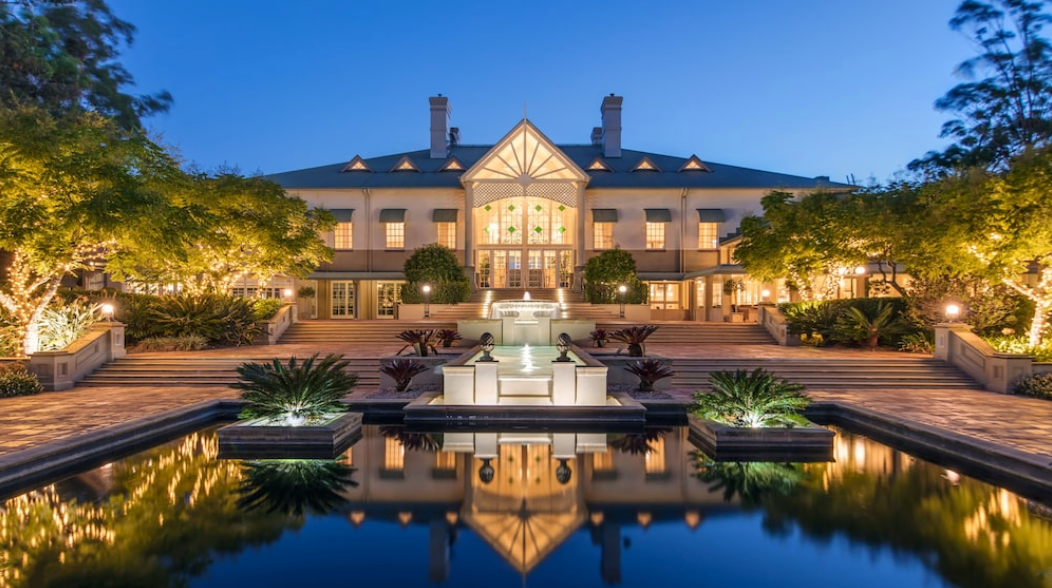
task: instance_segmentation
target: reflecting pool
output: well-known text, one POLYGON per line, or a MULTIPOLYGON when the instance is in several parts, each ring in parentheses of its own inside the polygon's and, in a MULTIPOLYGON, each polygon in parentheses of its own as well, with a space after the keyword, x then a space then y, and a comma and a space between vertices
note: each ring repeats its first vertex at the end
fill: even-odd
POLYGON ((214 430, 207 430, 0 502, 0 587, 43 586, 191 587, 349 585, 382 586, 676 586, 1029 587, 1052 586, 1052 525, 1048 508, 850 433, 838 431, 834 463, 714 463, 689 444, 685 428, 664 428, 633 434, 459 433, 416 434, 398 426, 366 426, 364 436, 338 460, 220 460, 214 430))

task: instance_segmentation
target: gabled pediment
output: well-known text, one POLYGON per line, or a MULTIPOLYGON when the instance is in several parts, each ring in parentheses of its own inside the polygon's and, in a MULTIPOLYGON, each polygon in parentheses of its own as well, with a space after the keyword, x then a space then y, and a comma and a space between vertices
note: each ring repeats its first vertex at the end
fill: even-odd
POLYGON ((358 155, 355 155, 353 159, 342 168, 341 172, 373 172, 372 168, 358 155))
POLYGON ((388 171, 393 172, 419 172, 419 169, 406 154, 388 171))
POLYGON ((695 155, 691 155, 691 157, 679 168, 678 172, 692 171, 711 172, 711 169, 695 155))
POLYGON ((494 181, 519 182, 524 185, 536 181, 578 181, 587 183, 590 177, 534 126, 525 118, 503 138, 461 177, 461 182, 494 181))
POLYGON ((630 170, 633 172, 645 171, 660 172, 662 171, 649 157, 645 156, 630 170))

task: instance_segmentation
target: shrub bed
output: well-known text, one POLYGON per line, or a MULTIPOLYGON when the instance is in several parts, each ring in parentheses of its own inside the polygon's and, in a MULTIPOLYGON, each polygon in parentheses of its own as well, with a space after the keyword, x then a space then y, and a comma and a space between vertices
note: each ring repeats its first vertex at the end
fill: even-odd
POLYGON ((906 300, 899 298, 857 298, 851 299, 786 303, 779 304, 778 308, 785 317, 790 333, 800 335, 803 342, 819 346, 842 344, 864 343, 875 336, 879 345, 898 346, 907 335, 923 331, 921 327, 911 324, 904 318, 907 307, 906 300))
POLYGON ((1052 373, 1047 373, 1027 377, 1017 382, 1014 391, 1015 394, 1034 397, 1048 400, 1052 400, 1052 373))
POLYGON ((15 363, 0 364, 0 398, 4 398, 39 394, 44 389, 35 375, 29 372, 24 364, 15 362, 15 363))
POLYGON ((180 351, 195 351, 204 349, 208 347, 207 342, 204 338, 198 335, 186 335, 175 337, 151 337, 141 340, 135 345, 133 350, 137 352, 180 351))

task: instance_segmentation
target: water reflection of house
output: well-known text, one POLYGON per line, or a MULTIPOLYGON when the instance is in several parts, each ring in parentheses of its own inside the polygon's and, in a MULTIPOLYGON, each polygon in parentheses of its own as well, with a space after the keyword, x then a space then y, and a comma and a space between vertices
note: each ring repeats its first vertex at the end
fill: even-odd
POLYGON ((734 508, 695 477, 686 430, 676 429, 637 439, 611 435, 544 433, 446 433, 423 441, 418 437, 383 436, 376 427, 371 427, 348 454, 361 485, 347 491, 349 520, 357 526, 375 519, 430 526, 430 582, 440 582, 449 575, 449 549, 457 527, 469 527, 520 573, 529 573, 572 534, 588 526, 594 543, 601 549, 601 574, 608 583, 620 581, 621 527, 677 520, 693 529, 700 525, 706 513, 734 508))

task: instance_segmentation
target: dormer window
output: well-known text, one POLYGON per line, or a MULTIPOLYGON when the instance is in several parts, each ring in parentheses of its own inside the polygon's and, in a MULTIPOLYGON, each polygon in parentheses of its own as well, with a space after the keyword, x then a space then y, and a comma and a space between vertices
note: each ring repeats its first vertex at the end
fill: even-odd
POLYGON ((420 172, 419 168, 410 160, 408 156, 403 156, 390 170, 390 172, 420 172))
POLYGON ((372 172, 372 169, 359 155, 355 155, 351 161, 345 165, 341 172, 372 172))
POLYGON ((463 171, 467 168, 455 157, 450 157, 438 170, 439 172, 454 171, 463 171))
POLYGON ((696 155, 692 155, 679 169, 678 172, 694 171, 711 172, 711 171, 696 155))
POLYGON ((601 157, 596 157, 592 162, 587 165, 585 169, 588 171, 600 171, 609 172, 613 170, 605 163, 601 157))
POLYGON ((636 165, 636 166, 632 168, 632 172, 646 171, 655 172, 661 172, 662 170, 648 157, 644 156, 636 165))

